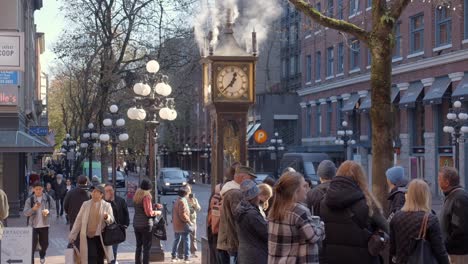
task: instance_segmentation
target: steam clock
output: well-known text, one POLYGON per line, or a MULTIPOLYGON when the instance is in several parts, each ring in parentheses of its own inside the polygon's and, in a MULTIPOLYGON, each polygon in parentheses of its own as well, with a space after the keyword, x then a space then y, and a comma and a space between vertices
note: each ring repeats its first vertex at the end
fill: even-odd
POLYGON ((246 141, 247 127, 247 114, 251 105, 255 102, 255 66, 257 58, 256 55, 256 36, 254 31, 252 34, 252 54, 241 48, 234 37, 233 32, 233 24, 230 20, 229 10, 228 13, 228 19, 223 32, 220 36, 219 43, 215 49, 210 47, 208 56, 202 58, 203 72, 204 102, 207 108, 210 112, 211 122, 212 168, 211 179, 212 189, 218 183, 223 180, 225 168, 229 167, 232 162, 238 161, 245 165, 247 158, 247 145, 246 141))

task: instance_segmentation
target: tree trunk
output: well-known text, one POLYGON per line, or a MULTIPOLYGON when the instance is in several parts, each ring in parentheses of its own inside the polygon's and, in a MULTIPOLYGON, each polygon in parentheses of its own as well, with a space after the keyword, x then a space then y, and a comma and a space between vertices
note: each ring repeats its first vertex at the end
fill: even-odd
POLYGON ((387 202, 388 188, 385 173, 386 169, 392 166, 393 154, 392 136, 393 129, 391 107, 391 97, 392 45, 391 39, 392 29, 387 25, 378 24, 374 26, 374 33, 370 39, 369 45, 371 49, 372 56, 371 79, 371 98, 372 102, 371 111, 372 135, 372 189, 374 194, 385 210, 387 202))

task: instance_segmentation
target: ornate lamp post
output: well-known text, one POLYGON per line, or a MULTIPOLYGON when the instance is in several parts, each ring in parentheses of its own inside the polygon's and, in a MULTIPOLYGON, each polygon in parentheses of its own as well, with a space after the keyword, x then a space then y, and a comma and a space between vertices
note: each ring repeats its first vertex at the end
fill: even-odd
POLYGON ((190 170, 190 158, 192 154, 191 148, 190 148, 188 144, 185 144, 185 145, 183 149, 182 155, 184 156, 184 160, 187 155, 187 161, 184 163, 188 163, 186 165, 186 169, 189 170, 190 170))
POLYGON ((274 154, 275 152, 275 170, 274 174, 275 178, 278 178, 279 177, 278 173, 279 167, 279 152, 285 150, 285 148, 283 145, 283 141, 279 136, 278 132, 275 132, 274 135, 274 139, 273 137, 270 141, 271 145, 268 148, 268 150, 273 152, 274 154))
POLYGON ((88 157, 89 166, 89 170, 88 175, 90 179, 93 175, 92 168, 93 154, 93 150, 98 148, 100 147, 99 140, 99 134, 95 128, 93 123, 89 123, 87 128, 88 129, 84 130, 82 143, 80 145, 81 148, 87 151, 88 157))
POLYGON ((455 168, 459 171, 459 146, 460 142, 463 142, 462 133, 468 133, 468 128, 467 124, 468 116, 460 101, 455 101, 453 104, 453 108, 450 108, 447 117, 446 126, 443 127, 443 131, 451 134, 452 138, 452 144, 454 147, 454 160, 455 168))
POLYGON ((75 150, 77 143, 76 141, 71 138, 70 134, 66 134, 65 138, 62 143, 61 151, 65 156, 65 165, 66 171, 65 176, 67 179, 70 178, 71 174, 71 170, 69 162, 75 159, 75 150))
POLYGON ((112 182, 113 186, 116 186, 116 175, 117 147, 119 143, 128 140, 129 136, 126 132, 124 126, 126 121, 122 117, 118 112, 119 109, 117 105, 112 105, 109 107, 110 113, 107 118, 103 120, 104 129, 103 130, 104 133, 100 135, 100 140, 103 142, 109 142, 112 147, 112 182))
POLYGON ((348 158, 348 146, 356 144, 356 141, 352 138, 353 134, 353 130, 348 129, 348 122, 343 120, 341 128, 337 131, 337 135, 336 137, 335 144, 344 146, 345 158, 346 161, 348 158))
POLYGON ((204 178, 203 179, 203 183, 206 183, 207 177, 208 176, 210 176, 211 168, 211 150, 212 152, 211 144, 209 143, 207 144, 206 144, 204 149, 206 160, 207 165, 206 168, 206 174, 204 178))
MULTIPOLYGON (((127 116, 133 120, 146 120, 146 127, 148 132, 149 144, 149 175, 153 182, 154 190, 157 190, 157 178, 156 154, 158 151, 158 142, 157 142, 160 120, 167 120, 171 121, 176 119, 177 115, 175 108, 174 98, 166 98, 171 94, 172 89, 168 82, 168 76, 158 73, 160 67, 158 62, 154 60, 149 60, 146 65, 147 74, 141 76, 141 82, 136 83, 133 87, 136 96, 134 100, 136 106, 128 109, 127 116)), ((160 240, 153 236, 153 246, 151 249, 150 261, 164 261, 164 253, 161 246, 160 240)), ((153 199, 156 199, 156 191, 153 199)))
POLYGON ((162 167, 166 167, 169 166, 166 160, 167 155, 168 157, 169 151, 169 150, 166 145, 162 145, 162 147, 160 149, 160 153, 163 157, 163 162, 162 167))

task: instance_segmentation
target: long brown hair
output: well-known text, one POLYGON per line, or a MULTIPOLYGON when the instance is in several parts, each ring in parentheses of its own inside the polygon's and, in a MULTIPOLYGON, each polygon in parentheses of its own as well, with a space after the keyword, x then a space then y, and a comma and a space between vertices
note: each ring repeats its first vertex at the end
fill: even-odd
POLYGON ((347 177, 355 181, 365 196, 366 202, 369 208, 369 216, 372 216, 374 213, 374 209, 377 209, 382 214, 382 208, 379 202, 375 198, 372 193, 368 189, 367 178, 365 173, 361 165, 353 161, 348 160, 341 164, 336 173, 337 176, 347 177))
POLYGON ((152 196, 150 190, 145 190, 138 188, 133 198, 133 200, 135 204, 139 204, 143 202, 143 198, 146 196, 149 196, 151 200, 152 196))
POLYGON ((415 179, 410 182, 408 186, 408 190, 406 196, 406 200, 404 205, 401 211, 418 211, 431 212, 431 193, 428 184, 424 181, 420 179, 415 179))
POLYGON ((300 187, 303 177, 301 173, 295 172, 287 172, 282 175, 277 183, 274 188, 274 199, 271 210, 269 213, 268 219, 272 221, 282 221, 285 217, 289 208, 295 203, 295 194, 300 187))

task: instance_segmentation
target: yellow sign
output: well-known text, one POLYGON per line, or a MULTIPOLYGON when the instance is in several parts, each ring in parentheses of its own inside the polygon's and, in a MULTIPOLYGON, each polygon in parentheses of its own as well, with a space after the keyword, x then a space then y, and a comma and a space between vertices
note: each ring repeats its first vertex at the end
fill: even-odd
POLYGON ((257 130, 254 135, 254 139, 256 143, 261 144, 265 143, 267 141, 268 137, 267 132, 261 129, 259 130, 257 130))

